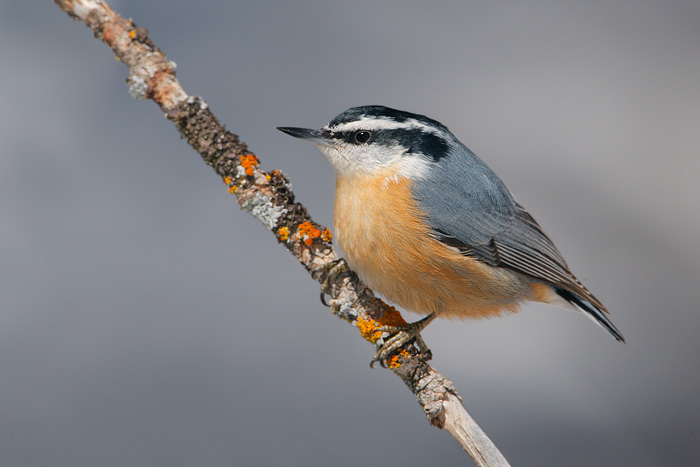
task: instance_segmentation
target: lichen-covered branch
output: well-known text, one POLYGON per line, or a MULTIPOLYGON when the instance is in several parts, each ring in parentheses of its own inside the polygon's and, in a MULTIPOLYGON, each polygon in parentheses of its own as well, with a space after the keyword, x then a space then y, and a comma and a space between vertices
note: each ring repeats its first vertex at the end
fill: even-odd
MULTIPOLYGON (((326 291, 332 298, 330 302, 333 312, 357 327, 364 338, 379 347, 387 336, 377 329, 386 325, 393 325, 404 322, 398 311, 379 300, 352 272, 345 269, 327 267, 338 258, 332 245, 332 234, 328 229, 315 223, 301 204, 296 202, 287 179, 280 171, 265 172, 260 167, 259 160, 236 135, 226 130, 202 98, 187 95, 176 78, 174 65, 149 39, 146 30, 115 13, 103 0, 55 0, 56 4, 74 19, 83 21, 99 39, 106 43, 129 70, 128 84, 130 94, 138 99, 152 99, 177 127, 184 139, 222 179, 229 193, 234 194, 240 207, 254 215, 274 234, 277 240, 294 255, 314 279, 323 283, 326 291)), ((508 466, 507 461, 464 409, 452 383, 432 368, 414 345, 406 345, 385 364, 412 390, 432 425, 449 431, 479 466, 508 466)))

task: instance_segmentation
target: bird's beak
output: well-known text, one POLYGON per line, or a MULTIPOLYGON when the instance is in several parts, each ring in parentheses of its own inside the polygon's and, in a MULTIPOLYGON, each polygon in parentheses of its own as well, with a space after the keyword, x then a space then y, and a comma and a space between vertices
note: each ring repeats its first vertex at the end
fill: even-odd
POLYGON ((329 135, 327 131, 292 127, 277 127, 277 129, 291 136, 305 140, 306 140, 315 144, 320 145, 333 147, 333 139, 329 135))

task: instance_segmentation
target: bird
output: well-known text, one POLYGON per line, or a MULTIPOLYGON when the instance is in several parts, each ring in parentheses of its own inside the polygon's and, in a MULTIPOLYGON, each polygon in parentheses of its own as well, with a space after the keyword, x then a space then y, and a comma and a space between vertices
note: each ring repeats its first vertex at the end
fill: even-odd
POLYGON ((335 173, 334 235, 348 265, 370 288, 401 308, 426 316, 421 320, 393 330, 403 333, 389 345, 388 340, 375 356, 375 361, 385 358, 413 338, 436 318, 482 319, 515 313, 524 302, 540 302, 582 312, 607 331, 618 341, 625 342, 624 337, 608 317, 608 309, 573 274, 561 253, 532 216, 516 199, 497 175, 441 123, 426 116, 378 105, 351 107, 319 129, 277 127, 283 133, 314 143, 333 166, 335 173))

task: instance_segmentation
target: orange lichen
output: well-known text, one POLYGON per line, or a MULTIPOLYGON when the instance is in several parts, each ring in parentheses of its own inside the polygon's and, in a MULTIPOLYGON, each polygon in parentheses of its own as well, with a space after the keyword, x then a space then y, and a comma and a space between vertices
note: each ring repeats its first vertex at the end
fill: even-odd
POLYGON ((304 222, 298 226, 297 232, 299 236, 307 246, 311 246, 313 239, 321 236, 322 232, 318 229, 310 222, 304 222))
POLYGON ((400 368, 404 362, 411 356, 405 349, 400 349, 398 353, 392 356, 388 361, 387 366, 392 369, 400 368))
POLYGON ((246 175, 251 176, 254 174, 253 168, 258 166, 259 162, 256 156, 252 154, 248 154, 241 157, 241 165, 245 170, 246 175))
POLYGON ((132 40, 135 36, 136 38, 136 34, 135 30, 130 30, 132 31, 129 31, 128 35, 132 40))
POLYGON ((323 240, 327 242, 331 242, 333 237, 332 234, 332 233, 327 227, 321 234, 322 241, 323 240))
POLYGON ((237 186, 233 185, 234 182, 232 178, 227 176, 223 180, 226 185, 228 185, 228 192, 232 194, 237 192, 239 189, 237 186))
POLYGON ((363 337, 367 340, 373 343, 377 341, 381 336, 381 332, 376 329, 379 327, 376 321, 371 319, 365 319, 361 317, 357 317, 356 324, 363 337))
POLYGON ((401 315, 400 312, 393 307, 389 307, 389 311, 377 320, 379 326, 387 326, 391 327, 404 326, 407 324, 401 315))
POLYGON ((287 241, 289 237, 290 232, 288 228, 286 227, 281 227, 278 231, 279 239, 282 241, 287 241))

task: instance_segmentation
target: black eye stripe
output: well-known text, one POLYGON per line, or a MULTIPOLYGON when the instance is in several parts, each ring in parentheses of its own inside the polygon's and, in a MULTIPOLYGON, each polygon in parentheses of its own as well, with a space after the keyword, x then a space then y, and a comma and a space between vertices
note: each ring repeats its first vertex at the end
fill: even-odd
POLYGON ((438 134, 432 132, 428 132, 415 128, 388 129, 372 131, 364 130, 359 130, 335 132, 329 132, 329 136, 333 138, 338 139, 350 144, 357 145, 366 144, 370 142, 374 145, 390 147, 397 145, 406 148, 406 153, 420 153, 435 160, 439 159, 447 154, 449 147, 448 140, 438 134), (359 133, 368 133, 368 138, 364 142, 356 140, 359 133))
POLYGON ((364 144, 373 139, 373 133, 369 131, 365 130, 356 130, 352 131, 332 132, 331 137, 336 139, 340 139, 348 143, 357 145, 364 144))

